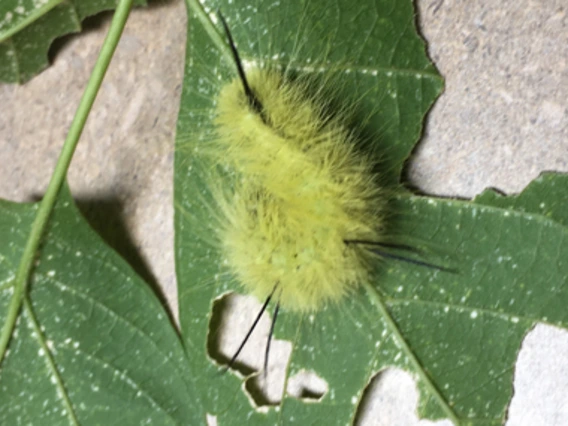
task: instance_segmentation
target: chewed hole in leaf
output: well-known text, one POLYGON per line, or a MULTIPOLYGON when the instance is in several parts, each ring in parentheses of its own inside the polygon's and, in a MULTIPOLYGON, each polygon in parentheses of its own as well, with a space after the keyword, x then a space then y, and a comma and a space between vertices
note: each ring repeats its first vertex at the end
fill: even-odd
MULTIPOLYGON (((290 342, 273 338, 271 344, 267 371, 264 373, 264 357, 272 316, 271 312, 265 312, 237 359, 230 369, 247 378, 245 385, 245 389, 249 397, 257 407, 275 405, 281 401, 284 388, 286 367, 292 351, 292 346, 290 342)), ((259 312, 262 305, 253 297, 234 294, 228 294, 219 298, 214 302, 209 327, 208 340, 207 344, 209 356, 220 365, 227 366, 230 360, 240 346, 259 312)))
POLYGON ((279 360, 276 361, 276 365, 269 365, 267 373, 261 372, 249 378, 245 384, 245 389, 251 399, 256 407, 277 406, 281 401, 284 387, 286 370, 285 370, 287 358, 282 365, 279 360))
MULTIPOLYGON (((364 391, 362 398, 358 406, 354 424, 358 426, 384 426, 396 424, 417 424, 418 420, 417 414, 418 392, 415 382, 407 372, 393 368, 389 368, 378 373, 372 378, 364 391)), ((449 426, 453 424, 447 420, 430 424, 438 426, 449 426)))
POLYGON ((216 426, 218 425, 217 416, 213 415, 209 413, 206 413, 206 422, 207 426, 216 426))
POLYGON ((568 352, 568 331, 551 325, 537 324, 533 330, 528 333, 523 342, 520 350, 515 368, 514 383, 514 394, 508 412, 508 424, 568 424, 568 413, 566 399, 568 392, 568 360, 566 356, 568 352))
POLYGON ((288 379, 287 393, 296 398, 301 399, 307 402, 320 402, 329 389, 328 383, 313 371, 302 370, 288 379))
MULTIPOLYGON (((228 365, 229 361, 239 345, 247 330, 240 330, 235 323, 242 323, 242 318, 247 317, 248 312, 243 311, 240 319, 236 304, 239 296, 228 294, 216 299, 213 304, 208 333, 207 349, 209 356, 221 365, 228 365)), ((249 348, 245 347, 243 351, 231 368, 245 376, 252 374, 256 370, 254 365, 259 365, 254 352, 250 350, 253 346, 259 346, 258 337, 254 333, 251 337, 248 344, 249 348)), ((264 327, 264 320, 258 326, 257 333, 260 333, 264 327)))

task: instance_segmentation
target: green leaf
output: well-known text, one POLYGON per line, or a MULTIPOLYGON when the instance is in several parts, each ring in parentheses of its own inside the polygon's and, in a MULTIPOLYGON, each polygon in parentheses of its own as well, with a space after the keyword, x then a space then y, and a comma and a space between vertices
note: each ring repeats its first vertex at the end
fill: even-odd
POLYGON ((565 226, 568 226, 568 209, 566 209, 566 200, 568 200, 568 175, 547 172, 543 174, 533 181, 519 195, 504 196, 491 189, 486 190, 474 199, 476 203, 524 212, 539 214, 551 219, 565 226))
MULTIPOLYGON (((3 0, 0 4, 0 82, 25 82, 48 66, 48 51, 51 44, 58 37, 81 30, 81 22, 87 17, 116 7, 117 0, 50 0, 46 1, 26 0, 3 0)), ((145 0, 135 0, 135 5, 146 5, 145 0)))
POLYGON ((380 282, 380 287, 387 297, 387 304, 413 350, 461 418, 470 419, 472 424, 487 422, 501 424, 511 395, 514 364, 522 338, 538 321, 563 327, 568 326, 568 315, 564 307, 568 301, 567 279, 568 271, 566 238, 568 234, 566 227, 539 215, 477 205, 465 202, 436 200, 417 197, 401 197, 396 208, 399 213, 420 217, 405 231, 416 237, 433 242, 451 252, 459 261, 457 274, 438 274, 428 277, 428 273, 403 271, 409 268, 396 265, 395 280, 385 279, 380 282))
MULTIPOLYGON (((226 274, 215 246, 212 213, 207 206, 211 196, 205 171, 193 151, 211 137, 215 97, 221 84, 234 77, 234 64, 227 58, 223 35, 192 0, 188 0, 190 10, 185 79, 179 118, 175 171, 176 227, 176 259, 182 332, 206 411, 216 416, 220 424, 348 424, 355 416, 367 384, 376 373, 389 366, 404 368, 416 378, 420 392, 419 415, 430 419, 453 418, 457 424, 496 425, 503 423, 511 396, 514 365, 522 339, 537 321, 567 327, 568 232, 561 204, 566 197, 565 177, 542 179, 524 193, 510 211, 511 201, 486 193, 473 203, 419 197, 403 193, 391 201, 391 232, 424 244, 426 256, 439 248, 457 269, 453 273, 392 261, 377 266, 376 281, 362 287, 358 293, 309 317, 282 312, 276 325, 275 338, 290 340, 294 346, 287 374, 313 370, 328 383, 329 389, 321 401, 309 403, 285 395, 279 408, 256 409, 242 389, 242 379, 230 374, 216 375, 220 368, 212 362, 206 348, 213 301, 227 292, 240 291, 239 284, 226 274)), ((397 184, 405 161, 419 136, 423 116, 442 88, 442 82, 425 55, 423 45, 414 28, 414 12, 411 2, 379 0, 354 3, 345 0, 332 3, 322 1, 273 3, 258 3, 253 7, 234 2, 205 2, 208 11, 222 10, 244 61, 269 62, 275 59, 302 72, 323 68, 339 77, 339 98, 357 99, 363 130, 379 153, 384 185, 397 184)))
MULTIPOLYGON (((160 425, 197 423, 202 418, 184 351, 163 307, 149 288, 116 253, 107 247, 82 219, 67 192, 63 191, 56 206, 33 272, 32 279, 6 356, 2 363, 0 379, 0 423, 8 425, 26 424, 61 425, 77 424, 86 425, 141 424, 147 422, 160 425)), ((24 205, 1 201, 0 206, 0 240, 10 243, 0 245, 0 314, 4 319, 13 290, 12 283, 37 207, 36 203, 24 205)))

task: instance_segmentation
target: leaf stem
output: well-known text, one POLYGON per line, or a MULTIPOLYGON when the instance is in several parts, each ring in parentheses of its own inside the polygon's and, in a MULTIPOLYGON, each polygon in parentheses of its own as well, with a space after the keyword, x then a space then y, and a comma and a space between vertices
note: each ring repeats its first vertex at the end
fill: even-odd
POLYGON ((434 397, 449 419, 456 425, 460 425, 460 421, 456 414, 431 380, 425 371, 423 367, 412 351, 403 335, 401 333, 399 329, 388 310, 379 292, 369 283, 365 283, 364 286, 371 298, 373 302, 377 307, 388 326, 405 353, 411 364, 414 368, 420 379, 429 391, 434 397))
POLYGON ((44 197, 40 203, 18 267, 14 283, 14 291, 8 309, 5 322, 0 335, 0 365, 3 360, 21 308, 23 297, 26 293, 28 283, 36 254, 59 192, 64 180, 79 139, 81 135, 88 116, 123 30, 131 8, 133 0, 120 0, 98 58, 68 133, 44 197))

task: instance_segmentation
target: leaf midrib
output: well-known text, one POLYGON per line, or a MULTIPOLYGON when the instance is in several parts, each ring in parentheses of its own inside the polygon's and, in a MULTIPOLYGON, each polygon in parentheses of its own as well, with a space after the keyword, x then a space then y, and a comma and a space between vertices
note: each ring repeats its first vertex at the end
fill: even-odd
POLYGON ((512 322, 514 319, 518 319, 518 322, 525 321, 533 324, 537 322, 557 327, 566 327, 566 324, 556 323, 546 321, 541 318, 534 318, 522 315, 499 312, 486 308, 477 307, 439 302, 429 300, 419 299, 395 298, 386 298, 385 302, 390 306, 396 305, 411 304, 426 306, 430 306, 438 308, 446 308, 453 309, 457 311, 468 312, 476 312, 494 317, 508 320, 512 322))
POLYGON ((64 385, 63 380, 52 355, 52 351, 49 347, 45 339, 44 333, 41 329, 36 318, 27 295, 23 299, 23 307, 25 311, 29 316, 28 320, 30 321, 36 336, 36 339, 44 353, 48 366, 55 381, 54 385, 58 390, 57 394, 59 395, 62 400, 64 408, 70 422, 74 426, 78 426, 79 424, 67 391, 64 385))

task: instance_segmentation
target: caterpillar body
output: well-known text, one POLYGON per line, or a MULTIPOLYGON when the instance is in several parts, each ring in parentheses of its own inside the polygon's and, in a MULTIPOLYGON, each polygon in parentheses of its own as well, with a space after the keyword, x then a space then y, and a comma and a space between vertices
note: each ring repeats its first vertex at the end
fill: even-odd
POLYGON ((380 219, 383 201, 369 159, 355 151, 354 140, 342 117, 326 115, 326 100, 306 94, 311 92, 308 80, 288 82, 276 71, 254 69, 246 72, 246 79, 256 101, 251 101, 240 79, 235 79, 223 88, 219 95, 216 120, 218 136, 215 149, 238 175, 233 194, 217 197, 223 216, 224 225, 220 228, 220 241, 229 268, 247 290, 261 299, 267 298, 277 286, 278 303, 291 311, 318 311, 325 303, 337 301, 367 277, 370 252, 348 241, 380 241, 382 223, 380 219))

